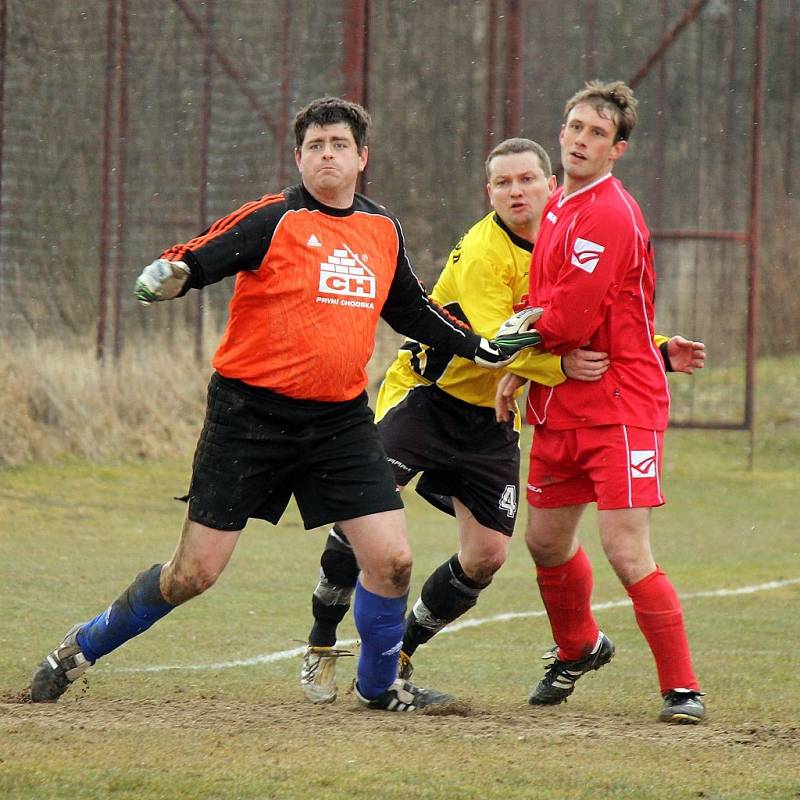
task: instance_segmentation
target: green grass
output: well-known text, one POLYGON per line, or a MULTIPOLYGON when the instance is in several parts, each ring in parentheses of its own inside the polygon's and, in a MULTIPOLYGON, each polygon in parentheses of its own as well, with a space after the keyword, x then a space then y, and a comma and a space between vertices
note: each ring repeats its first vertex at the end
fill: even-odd
MULTIPOLYGON (((653 663, 627 604, 596 612, 601 625, 618 646, 614 663, 583 680, 568 704, 546 710, 527 707, 526 695, 542 671, 540 656, 551 640, 521 536, 514 537, 509 560, 470 617, 488 622, 439 636, 415 656, 418 682, 454 692, 465 704, 452 715, 393 715, 362 712, 345 690, 354 666, 350 659, 341 667, 339 700, 319 709, 301 702, 295 658, 247 666, 129 672, 140 667, 210 665, 291 649, 308 634, 309 607, 324 531, 304 532, 292 507, 279 528, 251 522, 218 585, 100 663, 55 706, 19 703, 34 666, 71 624, 101 611, 140 570, 169 557, 180 527, 184 506, 171 498, 184 490, 190 466, 186 461, 94 465, 78 462, 0 471, 0 797, 16 800, 140 798, 498 798, 774 799, 800 798, 800 687, 796 641, 800 640, 800 583, 730 596, 697 596, 705 592, 800 578, 800 505, 797 498, 800 446, 795 397, 775 393, 762 402, 751 471, 748 433, 674 430, 667 437, 665 468, 667 505, 653 513, 654 551, 682 595, 697 670, 707 695, 709 721, 695 728, 674 728, 655 723, 659 700, 653 663), (504 622, 490 619, 505 612, 529 612, 529 616, 504 622)), ((407 506, 416 562, 412 590, 456 548, 453 524, 409 493, 407 506)), ((583 541, 595 565, 595 603, 619 603, 626 596, 599 550, 592 513, 583 522, 583 541)), ((349 619, 341 629, 342 638, 356 635, 349 619)))

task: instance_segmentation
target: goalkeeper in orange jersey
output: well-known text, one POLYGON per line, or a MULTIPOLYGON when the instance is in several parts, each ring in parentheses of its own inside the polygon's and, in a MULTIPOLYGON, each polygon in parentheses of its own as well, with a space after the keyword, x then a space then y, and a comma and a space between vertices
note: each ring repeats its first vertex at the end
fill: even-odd
POLYGON ((31 701, 55 702, 91 665, 213 585, 225 567, 249 518, 261 518, 277 525, 293 495, 307 529, 336 522, 346 534, 362 568, 355 592, 355 618, 363 642, 355 694, 367 708, 402 712, 450 701, 449 694, 417 687, 397 675, 412 560, 402 507, 366 398, 366 368, 380 317, 400 332, 489 368, 507 364, 532 335, 504 336, 500 343, 482 338, 431 302, 410 266, 399 222, 378 204, 355 192, 357 180, 367 163, 369 116, 361 106, 338 98, 321 98, 300 111, 294 120, 295 156, 301 183, 242 206, 187 243, 171 247, 144 269, 135 286, 136 296, 145 303, 170 299, 236 275, 226 331, 214 357, 205 423, 196 449, 183 531, 173 557, 142 572, 105 611, 73 627, 33 673, 31 701))

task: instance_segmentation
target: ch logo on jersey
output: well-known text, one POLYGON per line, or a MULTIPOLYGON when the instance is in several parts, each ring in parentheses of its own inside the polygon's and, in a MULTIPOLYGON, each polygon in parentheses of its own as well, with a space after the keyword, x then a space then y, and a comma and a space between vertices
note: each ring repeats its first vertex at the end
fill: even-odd
POLYGON ((370 300, 376 298, 376 279, 374 273, 367 268, 363 259, 356 255, 344 242, 341 249, 334 249, 332 254, 328 256, 326 260, 320 263, 320 269, 319 290, 321 294, 350 297, 370 300))
POLYGON ((577 267, 590 274, 592 273, 598 264, 600 255, 604 252, 605 247, 591 241, 580 238, 577 238, 574 243, 571 261, 572 265, 577 267))
POLYGON ((630 469, 632 478, 652 478, 656 477, 656 454, 654 450, 632 450, 630 454, 630 469))

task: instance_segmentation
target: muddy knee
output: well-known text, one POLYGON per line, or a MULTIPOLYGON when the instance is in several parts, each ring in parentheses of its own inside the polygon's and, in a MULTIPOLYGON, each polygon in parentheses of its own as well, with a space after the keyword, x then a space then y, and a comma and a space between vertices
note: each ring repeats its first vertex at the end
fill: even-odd
POLYGON ((219 572, 201 568, 197 568, 191 571, 177 569, 168 563, 162 571, 160 583, 161 592, 167 602, 175 606, 179 605, 202 593, 213 586, 219 576, 219 572))
POLYGON ((412 559, 410 554, 394 557, 390 562, 387 569, 387 577, 391 584, 399 591, 404 591, 409 588, 412 568, 412 559))

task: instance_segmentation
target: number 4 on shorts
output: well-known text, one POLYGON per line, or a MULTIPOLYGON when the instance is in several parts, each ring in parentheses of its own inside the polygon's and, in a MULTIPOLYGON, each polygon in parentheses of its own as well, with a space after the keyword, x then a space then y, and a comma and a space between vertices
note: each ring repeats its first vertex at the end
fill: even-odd
POLYGON ((508 517, 512 519, 515 515, 517 510, 517 493, 516 486, 512 485, 506 485, 501 496, 499 503, 499 509, 506 511, 508 517))

